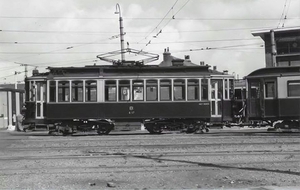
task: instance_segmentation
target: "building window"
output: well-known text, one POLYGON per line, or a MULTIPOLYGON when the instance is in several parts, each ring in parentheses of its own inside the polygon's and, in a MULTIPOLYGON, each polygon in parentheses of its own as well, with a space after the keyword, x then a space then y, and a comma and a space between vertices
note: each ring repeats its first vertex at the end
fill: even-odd
POLYGON ((116 101, 117 99, 117 90, 116 92, 117 88, 116 81, 110 80, 112 81, 105 81, 105 101, 116 101))
POLYGON ((208 100, 208 79, 201 79, 201 100, 208 100))
POLYGON ((163 101, 167 101, 171 100, 171 80, 161 80, 160 83, 160 100, 163 101))
POLYGON ((130 101, 130 81, 128 80, 120 80, 119 83, 119 101, 130 101))
POLYGON ((265 82, 265 97, 268 98, 274 98, 275 96, 275 82, 271 81, 273 82, 265 82))
POLYGON ((70 90, 69 81, 59 81, 58 84, 58 102, 68 102, 70 99, 70 93, 69 95, 70 90))
POLYGON ((52 102, 56 102, 56 81, 50 81, 50 89, 49 96, 50 94, 49 101, 52 102))
POLYGON ((96 102, 97 100, 97 81, 86 81, 85 84, 85 96, 86 102, 96 102))
POLYGON ((157 80, 147 80, 146 83, 146 100, 149 101, 156 101, 158 98, 158 90, 157 86, 158 86, 157 80))
POLYGON ((287 88, 288 92, 288 97, 296 97, 300 96, 300 82, 299 80, 297 81, 288 81, 288 85, 287 87, 288 89, 287 88))
POLYGON ((179 79, 175 79, 174 82, 174 99, 175 101, 180 100, 185 100, 185 80, 179 79))
POLYGON ((144 82, 141 80, 136 80, 138 81, 133 81, 132 85, 133 87, 133 100, 136 101, 143 101, 144 99, 144 82))
POLYGON ((72 102, 83 102, 83 82, 81 81, 72 81, 72 102))

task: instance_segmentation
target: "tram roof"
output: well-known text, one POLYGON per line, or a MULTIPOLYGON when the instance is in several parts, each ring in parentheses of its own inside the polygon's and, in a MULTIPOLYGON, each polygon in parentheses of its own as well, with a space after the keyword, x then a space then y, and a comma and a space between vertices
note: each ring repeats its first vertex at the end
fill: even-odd
POLYGON ((37 73, 33 75, 37 77, 45 76, 68 77, 77 76, 75 77, 82 76, 128 76, 132 75, 147 76, 157 75, 162 76, 170 76, 174 75, 178 76, 189 75, 200 75, 198 74, 207 75, 227 75, 222 72, 216 70, 212 70, 208 68, 211 67, 207 65, 201 66, 180 66, 160 67, 157 65, 153 65, 131 66, 125 66, 103 65, 90 65, 92 66, 78 67, 49 67, 49 72, 43 73, 37 73))
POLYGON ((244 78, 252 78, 265 77, 288 76, 300 75, 300 66, 287 66, 285 67, 274 67, 262 68, 254 71, 244 78))

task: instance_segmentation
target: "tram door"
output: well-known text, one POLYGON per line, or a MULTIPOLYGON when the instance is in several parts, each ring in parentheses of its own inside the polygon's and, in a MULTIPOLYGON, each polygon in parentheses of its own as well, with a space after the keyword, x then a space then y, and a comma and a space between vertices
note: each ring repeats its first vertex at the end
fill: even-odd
POLYGON ((46 82, 42 81, 36 81, 35 88, 36 97, 35 101, 36 105, 36 118, 39 119, 43 119, 45 115, 44 108, 45 103, 46 99, 46 82))
POLYGON ((212 79, 211 82, 211 117, 222 117, 222 97, 223 87, 223 83, 222 79, 212 79))

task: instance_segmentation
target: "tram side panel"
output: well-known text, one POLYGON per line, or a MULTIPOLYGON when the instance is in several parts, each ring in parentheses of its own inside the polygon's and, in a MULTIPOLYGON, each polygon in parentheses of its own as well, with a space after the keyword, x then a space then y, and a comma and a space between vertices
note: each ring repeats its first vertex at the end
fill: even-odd
POLYGON ((161 102, 159 103, 108 103, 78 104, 74 103, 58 104, 47 104, 47 119, 52 120, 81 119, 135 119, 162 118, 181 118, 202 119, 206 119, 206 120, 210 118, 210 102, 161 102))
POLYGON ((299 120, 300 118, 300 76, 289 76, 287 77, 279 77, 278 80, 278 115, 280 119, 290 119, 299 120))

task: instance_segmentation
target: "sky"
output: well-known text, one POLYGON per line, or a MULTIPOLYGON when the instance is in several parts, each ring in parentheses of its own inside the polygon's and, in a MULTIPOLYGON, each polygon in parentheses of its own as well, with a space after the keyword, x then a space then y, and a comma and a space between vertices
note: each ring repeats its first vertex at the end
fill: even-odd
MULTIPOLYGON (((130 49, 141 50, 159 55, 160 59, 149 64, 159 64, 162 60, 164 49, 168 47, 172 55, 179 58, 189 55, 192 62, 198 64, 202 61, 212 66, 217 66, 217 70, 221 71, 226 70, 237 77, 242 78, 255 70, 265 66, 264 42, 261 38, 252 36, 251 32, 264 29, 295 27, 300 26, 300 0, 116 0, 0 0, 0 83, 6 83, 23 82, 25 74, 25 63, 27 66, 28 76, 31 76, 32 70, 37 69, 41 72, 45 72, 47 67, 79 67, 87 65, 110 65, 111 63, 99 60, 96 56, 107 52, 120 50, 119 16, 123 18, 125 48, 128 41, 130 49), (115 15, 118 3, 121 12, 115 15)), ((142 57, 131 54, 125 54, 125 60, 138 60, 142 57)))

